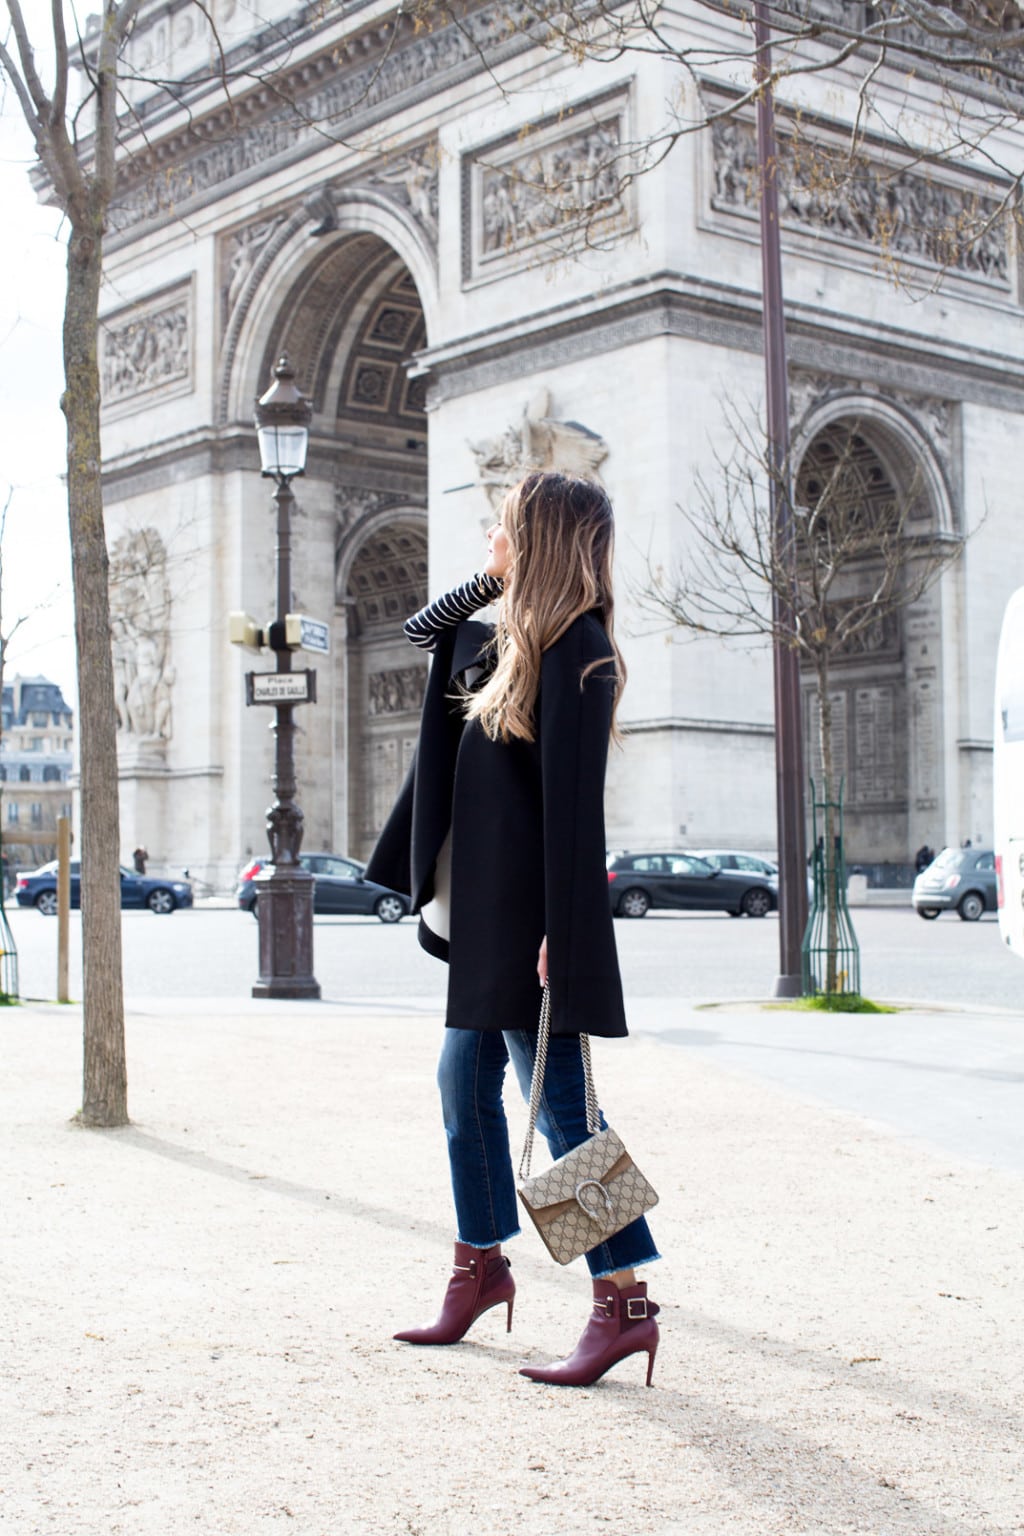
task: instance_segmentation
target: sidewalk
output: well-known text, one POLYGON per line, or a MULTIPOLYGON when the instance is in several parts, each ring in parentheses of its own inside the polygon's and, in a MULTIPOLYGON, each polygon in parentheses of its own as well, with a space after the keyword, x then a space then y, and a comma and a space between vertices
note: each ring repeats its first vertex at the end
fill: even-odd
MULTIPOLYGON (((1020 1286, 1022 1177, 963 1162, 649 1036, 595 1045, 595 1072, 609 1116, 662 1195, 651 1221, 667 1261, 648 1272, 664 1332, 651 1392, 637 1360, 626 1361, 593 1390, 547 1390, 517 1376, 517 1364, 564 1354, 586 1320, 586 1270, 559 1271, 530 1232, 511 1248, 519 1288, 512 1336, 494 1311, 456 1348, 423 1351, 391 1342, 393 1328, 431 1316, 443 1290, 452 1239, 446 1161, 432 1082, 441 1021, 428 1015, 356 1007, 242 1002, 134 1007, 129 1019, 130 1129, 96 1134, 68 1124, 80 1100, 80 1011, 41 1004, 3 1011, 0 1194, 6 1221, 0 1255, 0 1527, 14 1536, 236 1536, 467 1536, 590 1536, 601 1529, 630 1536, 994 1536, 1023 1531, 1020 1286)), ((678 1027, 707 1028, 708 1016, 679 1005, 678 1027)), ((522 1137, 524 1110, 509 1095, 513 1147, 522 1137)))

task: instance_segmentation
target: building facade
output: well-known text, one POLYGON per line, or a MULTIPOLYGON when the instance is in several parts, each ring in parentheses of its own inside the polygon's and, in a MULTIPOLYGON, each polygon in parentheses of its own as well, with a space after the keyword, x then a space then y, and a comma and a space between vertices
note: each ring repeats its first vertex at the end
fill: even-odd
MULTIPOLYGON (((627 742, 609 766, 608 831, 612 846, 775 845, 771 654, 669 636, 641 601, 644 586, 690 557, 692 532, 677 510, 721 489, 721 466, 736 453, 735 421, 764 410, 754 118, 745 111, 680 140, 655 169, 623 178, 630 155, 663 132, 668 102, 696 116, 737 89, 723 71, 699 84, 650 53, 578 61, 547 45, 517 0, 479 5, 429 28, 388 7, 354 3, 329 22, 315 9, 262 0, 260 29, 251 10, 218 7, 227 59, 246 65, 229 108, 209 76, 210 35, 196 7, 173 3, 143 8, 130 45, 133 67, 180 81, 174 94, 132 86, 145 131, 125 160, 108 247, 101 341, 103 425, 121 753, 122 841, 224 888, 246 854, 263 851, 272 756, 268 711, 245 707, 244 671, 273 665, 228 646, 227 613, 273 616, 273 506, 259 470, 252 407, 285 351, 315 408, 308 467, 296 490, 293 609, 330 623, 331 655, 317 658, 318 703, 300 707, 297 765, 307 844, 365 857, 397 790, 414 746, 424 663, 401 639, 401 620, 428 597, 476 570, 502 488, 530 466, 555 466, 600 476, 618 509, 618 632, 631 675, 622 710, 627 742), (274 91, 255 78, 275 68, 274 91)), ((795 471, 804 483, 851 439, 866 495, 913 500, 911 536, 921 544, 966 540, 959 558, 925 597, 880 624, 834 667, 833 701, 851 860, 907 862, 917 846, 991 837, 992 688, 1000 611, 1024 570, 1013 448, 1024 408, 1022 279, 1013 230, 999 222, 955 260, 942 253, 940 229, 1001 194, 999 181, 971 167, 920 169, 879 131, 844 196, 821 197, 781 102, 780 183, 795 471)), ((845 141, 861 78, 853 64, 799 85, 800 133, 829 155, 845 141)), ((684 0, 666 24, 712 54, 735 22, 684 0)), ((939 91, 921 83, 913 103, 921 135, 934 128, 939 91)), ((906 109, 906 78, 896 71, 873 86, 885 106, 906 109)), ((814 768, 812 693, 804 708, 810 770, 814 768)))
POLYGON ((15 677, 2 689, 2 733, 0 737, 0 819, 5 869, 10 877, 18 870, 31 870, 56 857, 57 816, 72 816, 71 774, 73 763, 73 715, 64 700, 59 686, 42 677, 15 677))

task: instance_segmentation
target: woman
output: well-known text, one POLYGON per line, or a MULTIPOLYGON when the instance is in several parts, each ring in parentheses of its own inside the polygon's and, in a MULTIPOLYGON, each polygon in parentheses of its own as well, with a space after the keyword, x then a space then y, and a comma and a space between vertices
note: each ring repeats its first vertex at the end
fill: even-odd
MULTIPOLYGON (((551 988, 552 1030, 539 1126, 556 1158, 588 1138, 579 1034, 621 1036, 627 1033, 607 887, 603 811, 604 764, 625 671, 611 632, 613 513, 604 490, 590 482, 552 473, 533 473, 509 492, 489 536, 484 571, 409 619, 404 629, 410 641, 433 652, 416 760, 367 870, 370 878, 411 893, 424 948, 449 962, 447 1028, 438 1072, 457 1220, 453 1275, 436 1322, 394 1336, 416 1345, 456 1343, 483 1312, 504 1303, 510 1330, 515 1287, 502 1245, 519 1232, 514 1178, 501 1092, 509 1058, 528 1099, 537 1039, 538 982, 551 988), (470 616, 497 599, 496 628, 470 616)), ((522 1375, 551 1384, 588 1385, 628 1354, 647 1352, 649 1383, 658 1342, 657 1312, 634 1268, 658 1258, 646 1221, 639 1219, 586 1255, 593 1281, 593 1313, 572 1355, 548 1367, 523 1367, 522 1375)))

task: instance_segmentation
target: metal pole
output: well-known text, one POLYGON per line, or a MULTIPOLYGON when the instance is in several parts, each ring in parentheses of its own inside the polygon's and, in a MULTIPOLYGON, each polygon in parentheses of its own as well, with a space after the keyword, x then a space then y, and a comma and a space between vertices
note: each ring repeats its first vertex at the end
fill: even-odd
MULTIPOLYGON (((303 813, 295 801, 296 789, 294 754, 294 705, 286 703, 275 704, 275 763, 272 782, 275 798, 266 815, 272 867, 269 878, 258 882, 259 959, 260 975, 252 990, 253 997, 320 998, 320 987, 313 974, 313 876, 297 863, 303 835, 303 813)), ((281 673, 292 670, 292 657, 284 638, 285 617, 291 606, 291 516, 294 500, 288 477, 279 477, 275 494, 277 512, 276 533, 276 667, 281 673)))
POLYGON ((57 1001, 66 1004, 69 1000, 70 858, 71 844, 70 819, 65 816, 57 816, 57 916, 58 920, 57 935, 57 1001))
POLYGON ((773 590, 777 833, 779 858, 780 966, 774 989, 776 996, 799 996, 802 992, 801 944, 807 919, 806 870, 799 665, 797 652, 785 640, 792 633, 795 590, 795 556, 790 485, 788 398, 773 97, 769 81, 771 69, 770 32, 766 0, 755 0, 756 79, 765 82, 757 100, 757 118, 763 294, 763 320, 769 461, 771 469, 770 502, 775 547, 773 564, 786 572, 789 593, 773 590))

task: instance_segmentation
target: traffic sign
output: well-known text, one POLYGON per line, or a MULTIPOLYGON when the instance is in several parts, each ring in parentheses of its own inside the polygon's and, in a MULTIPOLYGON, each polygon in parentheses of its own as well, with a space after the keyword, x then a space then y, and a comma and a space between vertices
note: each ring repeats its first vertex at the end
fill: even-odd
POLYGON ((291 704, 316 701, 316 672, 310 668, 286 672, 264 673, 246 673, 246 704, 291 704))
POLYGON ((325 655, 329 653, 329 627, 327 623, 301 614, 287 614, 285 618, 285 642, 288 647, 300 649, 325 655))

